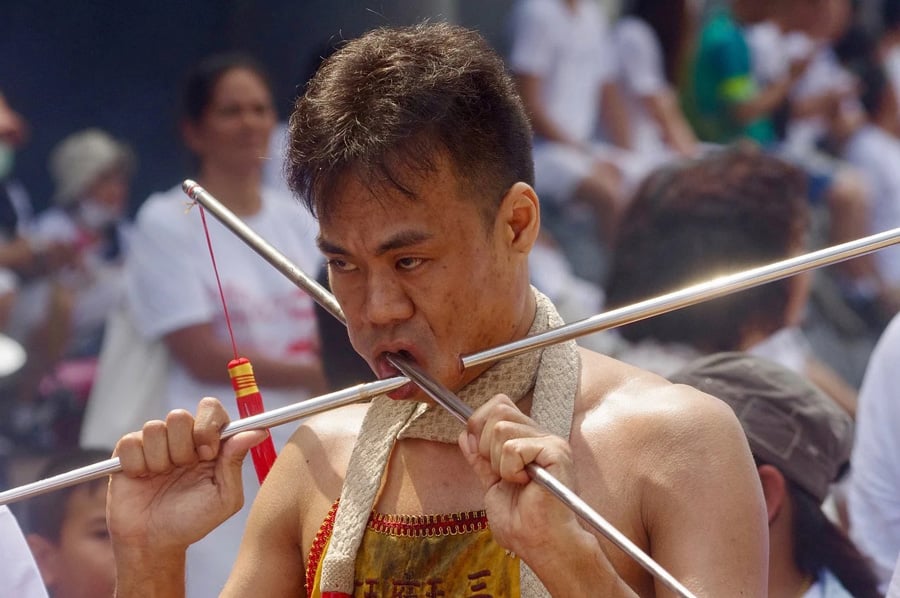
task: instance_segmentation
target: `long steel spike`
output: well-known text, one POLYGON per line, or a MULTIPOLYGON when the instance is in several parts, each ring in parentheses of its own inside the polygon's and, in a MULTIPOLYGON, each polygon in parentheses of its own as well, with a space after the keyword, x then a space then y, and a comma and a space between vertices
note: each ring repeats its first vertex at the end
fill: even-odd
POLYGON ((669 293, 609 311, 541 333, 463 357, 461 361, 463 369, 491 362, 637 321, 788 277, 807 271, 854 258, 900 242, 900 227, 890 230, 769 264, 728 275, 722 276, 669 293))
MULTIPOLYGON (((267 428, 294 421, 336 408, 371 398, 398 388, 409 382, 406 377, 394 377, 355 386, 231 422, 222 431, 221 438, 226 439, 240 432, 256 429, 267 428)), ((117 456, 103 461, 48 478, 0 492, 0 505, 5 505, 77 484, 101 478, 113 473, 121 471, 121 465, 117 456)))

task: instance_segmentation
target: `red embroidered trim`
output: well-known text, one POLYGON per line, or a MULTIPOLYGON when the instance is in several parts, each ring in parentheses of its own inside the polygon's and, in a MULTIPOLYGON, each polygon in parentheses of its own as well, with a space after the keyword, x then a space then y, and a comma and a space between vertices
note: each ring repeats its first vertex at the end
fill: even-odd
POLYGON ((460 513, 415 516, 413 515, 386 515, 374 513, 370 516, 368 527, 376 532, 395 536, 412 537, 427 537, 453 535, 476 532, 488 528, 488 522, 484 510, 460 513))
POLYGON ((306 577, 306 592, 307 596, 311 595, 315 580, 315 576, 326 545, 332 534, 336 514, 338 506, 339 498, 332 505, 325 520, 317 533, 310 550, 308 558, 306 577))

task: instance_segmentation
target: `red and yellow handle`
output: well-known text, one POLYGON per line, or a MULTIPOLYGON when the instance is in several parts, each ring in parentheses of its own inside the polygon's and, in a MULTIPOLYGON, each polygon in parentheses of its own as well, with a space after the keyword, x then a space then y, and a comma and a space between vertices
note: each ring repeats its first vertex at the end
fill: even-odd
MULTIPOLYGON (((234 391, 240 415, 243 418, 264 412, 262 397, 256 382, 252 366, 249 360, 245 358, 238 358, 228 362, 228 370, 234 391)), ((251 449, 252 460, 261 485, 276 459, 276 452, 270 435, 262 443, 251 449)))

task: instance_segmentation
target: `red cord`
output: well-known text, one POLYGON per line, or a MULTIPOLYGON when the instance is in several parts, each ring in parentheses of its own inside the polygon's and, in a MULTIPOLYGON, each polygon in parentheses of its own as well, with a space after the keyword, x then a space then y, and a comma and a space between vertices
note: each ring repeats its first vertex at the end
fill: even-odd
POLYGON ((197 204, 199 208, 204 232, 218 289, 224 312, 227 327, 235 359, 239 358, 231 322, 218 270, 205 215, 205 211, 202 205, 197 204))

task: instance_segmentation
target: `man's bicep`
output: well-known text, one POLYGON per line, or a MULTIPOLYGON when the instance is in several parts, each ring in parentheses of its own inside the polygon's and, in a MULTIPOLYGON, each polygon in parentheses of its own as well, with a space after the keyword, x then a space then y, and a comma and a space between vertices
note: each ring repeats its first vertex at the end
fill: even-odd
MULTIPOLYGON (((678 435, 678 446, 669 451, 658 495, 648 495, 652 556, 673 575, 699 596, 765 596, 767 583, 768 543, 767 517, 759 479, 742 430, 729 411, 693 420, 691 433, 678 435)), ((657 583, 657 596, 668 596, 667 591, 657 583)))

